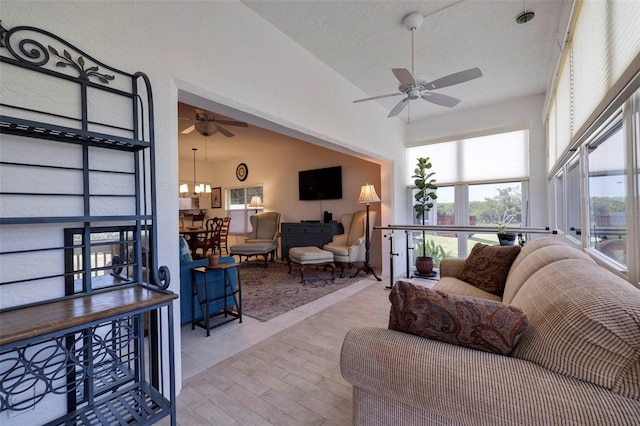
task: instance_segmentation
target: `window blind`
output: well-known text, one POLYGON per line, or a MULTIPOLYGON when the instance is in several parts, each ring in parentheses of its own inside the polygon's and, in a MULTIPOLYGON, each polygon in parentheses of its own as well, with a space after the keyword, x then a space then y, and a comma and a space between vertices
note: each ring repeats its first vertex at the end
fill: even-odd
POLYGON ((436 172, 435 176, 438 186, 461 183, 500 181, 525 179, 529 177, 528 159, 528 129, 485 136, 407 148, 407 185, 412 187, 415 166, 419 157, 429 157, 433 165, 432 171, 436 172))
POLYGON ((640 1, 596 0, 584 0, 579 2, 570 30, 570 40, 565 46, 565 52, 557 79, 555 92, 551 96, 547 126, 553 125, 557 136, 555 147, 549 146, 550 170, 557 168, 558 163, 566 156, 568 148, 575 143, 588 129, 607 106, 602 104, 613 100, 612 91, 621 91, 629 78, 638 72, 638 66, 640 51, 640 33, 637 22, 640 18, 640 1))

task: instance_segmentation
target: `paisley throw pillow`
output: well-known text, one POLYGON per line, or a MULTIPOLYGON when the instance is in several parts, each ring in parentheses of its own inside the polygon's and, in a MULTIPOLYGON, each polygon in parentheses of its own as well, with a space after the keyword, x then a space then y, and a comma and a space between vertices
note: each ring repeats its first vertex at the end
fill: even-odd
POLYGON ((525 314, 520 308, 498 302, 469 296, 454 295, 405 282, 399 280, 393 287, 390 294, 391 308, 388 328, 394 330, 474 349, 504 355, 511 353, 529 323, 525 314))
POLYGON ((473 248, 466 260, 464 265, 457 278, 483 290, 502 297, 507 277, 512 264, 520 251, 520 246, 493 246, 477 243, 473 248))

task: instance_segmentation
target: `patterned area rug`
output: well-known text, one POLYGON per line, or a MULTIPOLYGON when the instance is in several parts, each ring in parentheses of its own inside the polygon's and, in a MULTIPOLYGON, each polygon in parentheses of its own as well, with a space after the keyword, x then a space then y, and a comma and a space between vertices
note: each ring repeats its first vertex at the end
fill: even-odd
POLYGON ((240 268, 242 287, 242 302, 243 314, 264 322, 333 292, 350 285, 365 278, 365 274, 361 273, 356 278, 349 278, 355 269, 345 271, 345 278, 340 278, 340 270, 337 266, 333 281, 331 281, 331 270, 324 271, 322 267, 317 270, 311 265, 304 270, 305 284, 300 283, 300 267, 292 264, 291 274, 288 273, 288 267, 286 262, 268 262, 268 267, 264 269, 264 261, 255 261, 243 262, 240 268))

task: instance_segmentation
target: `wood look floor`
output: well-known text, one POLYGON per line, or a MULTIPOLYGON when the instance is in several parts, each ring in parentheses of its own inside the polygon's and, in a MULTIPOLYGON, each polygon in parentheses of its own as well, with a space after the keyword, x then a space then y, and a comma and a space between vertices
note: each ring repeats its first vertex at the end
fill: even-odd
MULTIPOLYGON (((367 279, 366 284, 361 282, 362 289, 347 297, 190 377, 183 382, 183 388, 177 399, 177 425, 350 425, 352 421, 352 387, 341 376, 339 362, 341 345, 347 331, 354 326, 366 325, 386 327, 388 323, 389 305, 388 279, 381 282, 367 279)), ((162 424, 169 424, 166 418, 162 424)))

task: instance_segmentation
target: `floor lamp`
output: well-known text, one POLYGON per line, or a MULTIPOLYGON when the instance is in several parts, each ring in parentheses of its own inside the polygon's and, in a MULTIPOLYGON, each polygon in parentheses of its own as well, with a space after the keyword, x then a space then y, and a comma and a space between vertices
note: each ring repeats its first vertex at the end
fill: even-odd
POLYGON ((370 227, 369 222, 370 221, 369 208, 370 203, 375 202, 379 202, 381 201, 378 196, 373 185, 367 184, 361 187, 361 191, 357 203, 366 203, 365 239, 365 260, 362 266, 358 268, 352 277, 355 277, 360 271, 364 271, 366 275, 370 273, 379 281, 381 281, 369 264, 370 254, 369 256, 370 242, 369 231, 370 227))

